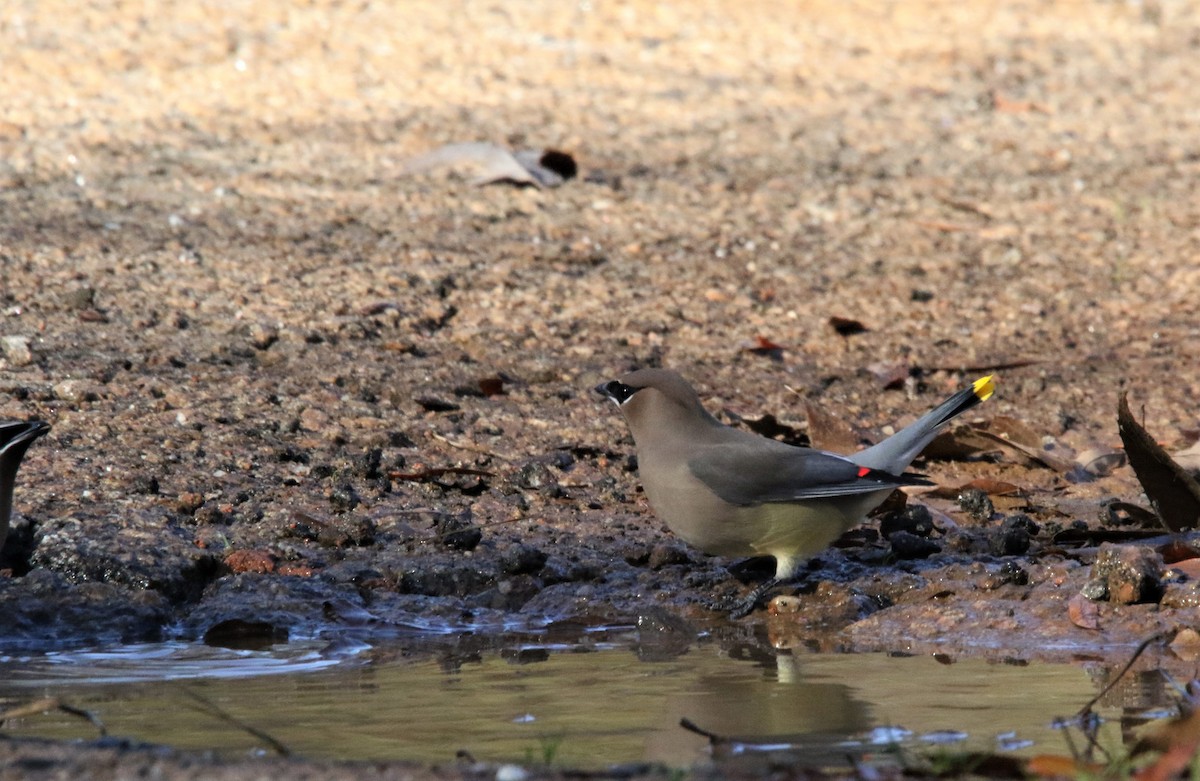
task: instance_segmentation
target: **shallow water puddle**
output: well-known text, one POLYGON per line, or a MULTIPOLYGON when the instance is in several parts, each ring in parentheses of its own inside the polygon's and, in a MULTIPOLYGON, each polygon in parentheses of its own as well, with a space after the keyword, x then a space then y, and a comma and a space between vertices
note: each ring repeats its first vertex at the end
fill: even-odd
MULTIPOLYGON (((678 726, 683 717, 709 732, 757 740, 815 763, 844 763, 847 755, 881 750, 889 741, 930 750, 946 745, 965 750, 1064 753, 1064 738, 1051 721, 1075 712, 1096 693, 1106 668, 1047 664, 995 664, 973 659, 950 664, 932 658, 877 655, 791 655, 750 643, 703 643, 664 660, 644 661, 625 636, 559 644, 489 641, 485 648, 456 646, 430 651, 362 647, 332 655, 320 644, 293 643, 262 652, 234 651, 183 644, 163 644, 0 660, 0 708, 48 695, 93 712, 115 736, 185 748, 243 752, 260 746, 251 735, 201 711, 188 690, 305 756, 450 762, 460 750, 479 760, 553 763, 582 768, 645 760, 688 766, 711 755, 707 740, 678 726)), ((95 738, 95 730, 81 720, 55 713, 8 723, 5 734, 95 738)), ((727 753, 753 753, 762 749, 733 744, 727 753)))

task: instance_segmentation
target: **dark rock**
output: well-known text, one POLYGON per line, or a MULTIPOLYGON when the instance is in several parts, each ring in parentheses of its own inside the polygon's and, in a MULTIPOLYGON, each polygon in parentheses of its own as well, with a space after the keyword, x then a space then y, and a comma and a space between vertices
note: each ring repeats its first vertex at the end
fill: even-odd
POLYGON ((216 627, 236 620, 251 625, 269 625, 273 631, 294 634, 310 633, 328 625, 324 605, 328 601, 346 600, 354 604, 363 603, 356 587, 350 583, 332 583, 319 579, 274 574, 242 573, 219 578, 208 587, 197 604, 184 618, 181 628, 184 637, 200 638, 216 627))
POLYGON ((681 546, 668 543, 658 543, 650 552, 647 563, 650 568, 656 570, 669 565, 688 564, 691 560, 687 550, 681 546))
POLYGON ((471 516, 469 511, 459 515, 442 514, 438 515, 434 523, 434 528, 440 543, 447 548, 462 551, 470 551, 475 549, 482 540, 482 529, 471 522, 471 516))
POLYGON ((893 553, 900 559, 911 559, 924 558, 930 555, 940 552, 941 548, 936 542, 916 535, 907 531, 901 530, 893 533, 889 539, 893 553))
POLYGON ((353 514, 346 514, 331 518, 320 530, 317 536, 317 541, 325 547, 341 548, 352 546, 369 546, 375 542, 376 524, 371 518, 353 514))
POLYGON ((534 547, 523 544, 517 544, 510 547, 501 554, 500 561, 500 567, 503 572, 510 575, 529 574, 536 574, 541 570, 548 557, 546 553, 534 547))
POLYGON ((265 650, 274 644, 287 642, 289 635, 287 628, 261 621, 248 621, 240 619, 231 619, 219 623, 209 628, 203 635, 202 642, 207 645, 238 650, 265 650))
POLYGON ((331 488, 328 493, 328 498, 332 508, 337 512, 345 512, 355 509, 361 502, 361 498, 358 494, 353 486, 348 483, 342 483, 331 488))
POLYGON ((1000 527, 996 528, 990 536, 990 551, 993 555, 1006 556, 1023 555, 1028 551, 1031 543, 1031 533, 1036 535, 1037 527, 1033 521, 1023 514, 1016 514, 1006 518, 1000 527))
POLYGON ((368 480, 373 480, 382 476, 381 468, 383 452, 381 448, 370 448, 355 459, 354 469, 363 477, 368 480))
POLYGON ((214 502, 205 502, 201 507, 196 510, 193 517, 196 522, 203 525, 227 525, 231 520, 228 515, 221 510, 214 502))
POLYGON ((990 520, 995 512, 994 505, 986 492, 977 488, 964 488, 957 498, 958 505, 971 517, 976 521, 983 522, 990 520))
POLYGON ((109 583, 71 583, 63 574, 36 568, 25 577, 0 579, 0 653, 28 652, 119 643, 149 642, 161 640, 163 628, 171 619, 170 604, 160 593, 109 583))
POLYGON ((461 409, 458 404, 440 398, 428 396, 419 397, 415 400, 421 407, 430 412, 451 412, 461 409))
POLYGON ((885 539, 890 539, 891 535, 899 531, 904 531, 919 537, 927 538, 932 534, 934 527, 932 516, 928 508, 922 505, 907 505, 898 512, 887 515, 880 520, 879 533, 885 539))
POLYGON ((131 493, 146 495, 159 495, 160 487, 159 481, 156 476, 142 473, 137 475, 131 480, 130 489, 131 493))
POLYGON ((117 518, 96 518, 66 517, 43 521, 35 535, 36 548, 31 558, 31 566, 56 571, 74 583, 91 581, 117 583, 139 589, 152 589, 173 600, 184 601, 194 600, 216 574, 218 563, 214 556, 194 546, 192 533, 161 511, 150 509, 137 516, 130 515, 117 518))
POLYGON ((471 598, 468 602, 471 606, 475 607, 506 611, 515 611, 520 609, 542 590, 542 584, 535 578, 527 574, 523 574, 502 580, 494 587, 486 590, 471 598))
POLYGON ((414 566, 400 574, 396 590, 400 593, 434 596, 466 596, 478 593, 492 586, 496 580, 493 575, 482 571, 472 563, 455 561, 426 562, 418 566, 414 566))
POLYGON ((1107 543, 1102 545, 1092 568, 1090 579, 1081 592, 1086 597, 1095 601, 1104 600, 1121 604, 1157 602, 1163 594, 1163 585, 1160 578, 1164 565, 1161 555, 1149 547, 1127 545, 1112 545, 1107 543))
POLYGON ((1002 565, 999 573, 1006 582, 1014 585, 1023 586, 1029 584, 1029 576, 1027 571, 1019 564, 1015 561, 1008 561, 1002 565))

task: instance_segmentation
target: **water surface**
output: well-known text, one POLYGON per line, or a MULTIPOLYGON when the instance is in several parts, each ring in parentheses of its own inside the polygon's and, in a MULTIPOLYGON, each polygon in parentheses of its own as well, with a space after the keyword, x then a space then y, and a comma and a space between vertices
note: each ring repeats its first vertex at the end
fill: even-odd
MULTIPOLYGON (((811 763, 844 762, 846 755, 880 751, 897 739, 910 748, 949 745, 959 749, 1062 753, 1066 745, 1053 720, 1074 713, 1095 694, 1105 669, 1081 665, 1011 664, 881 655, 792 654, 749 643, 701 643, 670 654, 648 654, 632 644, 632 636, 618 632, 565 643, 541 643, 524 638, 414 653, 410 648, 293 643, 255 652, 170 643, 0 660, 0 700, 7 705, 51 695, 96 714, 111 735, 186 748, 242 753, 263 747, 252 735, 205 711, 204 701, 270 735, 305 757, 451 762, 459 751, 486 761, 545 761, 582 768, 645 760, 688 766, 711 755, 709 741, 678 726, 684 717, 707 731, 749 740, 724 747, 727 753, 751 753, 765 748, 784 749, 811 763)), ((9 722, 7 733, 61 738, 96 737, 96 730, 85 722, 58 712, 9 722)))

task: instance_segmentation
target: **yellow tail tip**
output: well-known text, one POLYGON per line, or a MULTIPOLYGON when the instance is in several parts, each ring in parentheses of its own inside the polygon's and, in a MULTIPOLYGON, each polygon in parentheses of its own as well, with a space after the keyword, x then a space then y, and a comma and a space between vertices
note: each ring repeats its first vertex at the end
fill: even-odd
POLYGON ((973 390, 975 395, 981 402, 985 401, 993 395, 995 388, 993 378, 993 374, 979 379, 973 383, 973 390))

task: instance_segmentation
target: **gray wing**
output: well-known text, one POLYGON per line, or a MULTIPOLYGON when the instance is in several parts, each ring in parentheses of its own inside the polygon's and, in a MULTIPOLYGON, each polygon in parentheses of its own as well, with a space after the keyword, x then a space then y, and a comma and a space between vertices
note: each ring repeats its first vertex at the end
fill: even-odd
POLYGON ((747 440, 729 441, 703 448, 687 461, 691 473, 725 501, 740 506, 866 494, 903 485, 929 485, 927 481, 914 474, 897 475, 861 466, 843 457, 817 450, 791 446, 758 437, 747 440))

